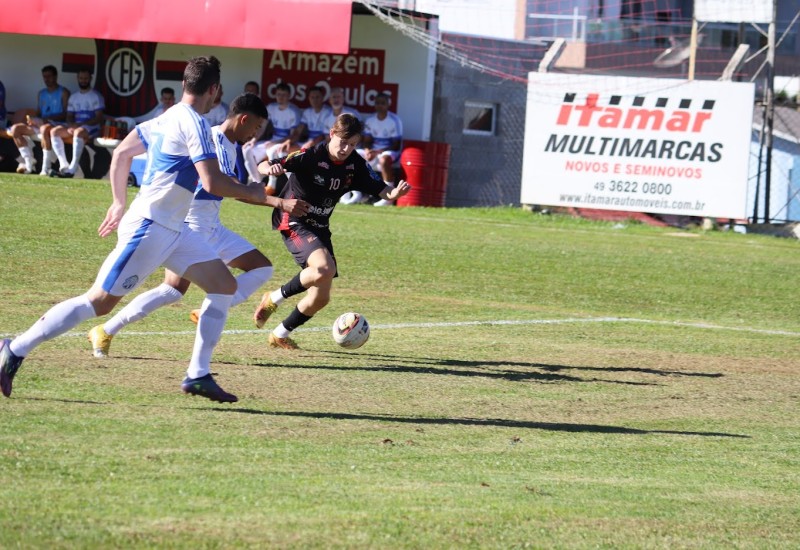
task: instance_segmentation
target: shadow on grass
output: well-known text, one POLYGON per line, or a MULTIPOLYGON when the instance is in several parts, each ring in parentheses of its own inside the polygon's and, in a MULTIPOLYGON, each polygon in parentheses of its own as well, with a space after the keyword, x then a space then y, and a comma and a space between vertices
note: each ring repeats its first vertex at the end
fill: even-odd
POLYGON ((79 404, 102 405, 106 405, 113 404, 110 402, 100 402, 88 400, 69 399, 63 398, 51 398, 29 397, 22 397, 17 400, 26 401, 38 401, 53 402, 70 403, 79 404))
MULTIPOLYGON (((502 379, 510 381, 523 381, 530 380, 544 382, 600 382, 614 384, 641 386, 654 386, 659 384, 641 382, 607 380, 596 378, 583 378, 567 375, 537 372, 530 372, 510 370, 472 370, 441 368, 436 366, 422 367, 395 365, 349 366, 315 365, 300 365, 296 364, 278 365, 255 363, 254 366, 265 367, 273 367, 278 366, 283 368, 346 371, 353 371, 406 373, 427 374, 502 379)), ((531 363, 523 365, 529 368, 553 369, 568 368, 531 363)), ((486 362, 481 363, 476 362, 475 365, 487 366, 486 362)))
MULTIPOLYGON (((404 363, 431 364, 455 367, 480 367, 516 366, 530 368, 537 368, 549 371, 574 370, 605 372, 629 372, 665 376, 677 376, 719 378, 725 376, 721 373, 713 373, 691 372, 633 367, 596 367, 580 366, 550 365, 532 362, 508 361, 484 361, 448 359, 418 358, 379 354, 360 354, 357 356, 380 360, 396 360, 404 363)), ((329 351, 328 353, 333 355, 353 357, 355 355, 350 352, 329 351)))
POLYGON ((505 419, 477 418, 437 418, 413 416, 403 416, 325 412, 283 411, 266 411, 254 409, 248 409, 213 407, 212 410, 231 413, 274 416, 298 417, 337 420, 363 420, 385 422, 394 422, 414 424, 447 425, 485 426, 543 430, 565 432, 577 432, 638 435, 660 434, 713 437, 751 438, 747 435, 713 432, 668 430, 647 430, 607 425, 556 423, 525 421, 505 419))

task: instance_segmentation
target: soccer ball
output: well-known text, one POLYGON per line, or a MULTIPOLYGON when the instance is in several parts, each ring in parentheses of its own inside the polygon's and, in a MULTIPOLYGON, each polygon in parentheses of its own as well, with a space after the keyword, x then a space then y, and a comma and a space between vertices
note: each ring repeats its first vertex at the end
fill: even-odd
POLYGON ((348 312, 339 316, 335 321, 332 328, 332 336, 335 342, 344 348, 353 349, 359 348, 368 340, 370 332, 369 325, 365 317, 358 313, 352 312, 348 312))

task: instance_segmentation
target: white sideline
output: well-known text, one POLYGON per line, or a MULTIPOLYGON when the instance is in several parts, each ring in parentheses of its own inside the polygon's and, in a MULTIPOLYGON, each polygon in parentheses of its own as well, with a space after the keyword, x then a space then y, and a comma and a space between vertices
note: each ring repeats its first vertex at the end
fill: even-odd
MULTIPOLYGON (((526 320, 502 320, 447 322, 413 323, 371 324, 371 329, 444 328, 467 326, 515 325, 552 325, 582 323, 634 323, 677 326, 710 330, 725 330, 772 335, 799 337, 800 332, 754 328, 750 327, 734 327, 702 323, 697 323, 629 318, 607 317, 595 318, 536 319, 526 320)), ((195 330, 175 331, 123 331, 116 336, 153 336, 176 335, 193 335, 195 330)), ((249 334, 268 333, 263 329, 233 329, 223 331, 223 334, 249 334)), ((295 332, 317 332, 330 331, 328 327, 301 328, 295 332)), ((86 337, 87 331, 76 332, 72 331, 62 335, 68 337, 86 337)), ((0 338, 9 338, 15 335, 0 335, 0 338)))

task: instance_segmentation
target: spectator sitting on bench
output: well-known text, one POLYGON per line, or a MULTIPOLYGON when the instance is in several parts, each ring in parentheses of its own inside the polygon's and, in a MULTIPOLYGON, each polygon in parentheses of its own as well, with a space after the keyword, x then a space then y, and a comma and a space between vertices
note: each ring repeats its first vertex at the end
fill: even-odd
MULTIPOLYGON (((385 93, 378 93, 374 99, 375 113, 365 119, 361 146, 357 151, 375 171, 381 174, 385 184, 393 186, 395 181, 394 164, 399 159, 402 147, 403 126, 400 118, 389 110, 391 103, 389 95, 385 93)), ((353 191, 341 197, 340 202, 351 204, 361 202, 363 198, 359 191, 353 191)), ((374 203, 375 206, 389 206, 394 204, 394 200, 381 199, 374 203)))
POLYGON ((150 111, 140 116, 133 118, 137 124, 149 120, 156 118, 161 115, 174 105, 176 100, 174 88, 169 87, 165 87, 161 89, 160 96, 160 103, 150 111))
POLYGON ((99 134, 101 125, 104 121, 104 112, 105 104, 102 95, 91 87, 92 79, 92 73, 87 69, 80 69, 77 74, 79 90, 71 95, 68 102, 67 115, 67 126, 59 125, 51 130, 51 138, 53 149, 56 153, 60 166, 59 170, 52 170, 49 175, 53 177, 72 178, 79 168, 80 159, 85 144, 99 134), (73 157, 71 162, 67 160, 64 144, 64 138, 72 138, 73 152, 73 157))
POLYGON ((53 126, 66 120, 67 106, 70 92, 57 82, 58 72, 55 66, 47 65, 41 71, 45 87, 38 92, 37 107, 33 117, 29 116, 27 121, 20 121, 12 125, 8 131, 20 153, 23 161, 18 167, 16 171, 21 174, 34 174, 36 169, 31 136, 39 135, 41 139, 43 158, 42 169, 39 175, 47 175, 51 164, 56 160, 50 141, 50 132, 53 126))

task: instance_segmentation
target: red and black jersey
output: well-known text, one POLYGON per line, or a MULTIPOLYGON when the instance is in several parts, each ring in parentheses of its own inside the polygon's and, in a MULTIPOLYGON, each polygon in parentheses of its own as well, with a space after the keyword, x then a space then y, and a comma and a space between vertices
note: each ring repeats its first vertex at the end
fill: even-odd
POLYGON ((323 141, 309 150, 303 150, 293 153, 279 161, 288 173, 288 181, 281 193, 281 198, 303 200, 310 204, 309 213, 300 218, 292 217, 276 208, 273 217, 273 229, 287 229, 290 223, 295 222, 318 228, 328 228, 330 217, 341 196, 352 190, 357 190, 370 195, 379 195, 386 186, 380 175, 376 174, 361 156, 354 151, 344 162, 335 162, 330 159, 327 148, 327 142, 323 141))

